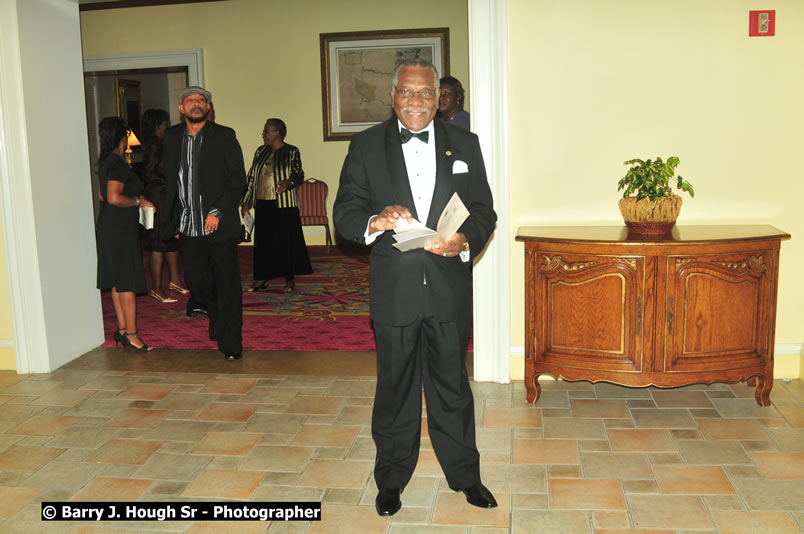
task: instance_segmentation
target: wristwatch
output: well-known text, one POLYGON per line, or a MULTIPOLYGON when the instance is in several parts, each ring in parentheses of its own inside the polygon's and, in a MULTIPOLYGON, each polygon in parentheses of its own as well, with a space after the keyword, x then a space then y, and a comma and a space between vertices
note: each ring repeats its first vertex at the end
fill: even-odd
POLYGON ((463 250, 464 252, 468 252, 470 249, 468 241, 465 241, 463 246, 463 250))
POLYGON ((135 197, 136 205, 139 206, 140 206, 140 199, 139 197, 135 197))

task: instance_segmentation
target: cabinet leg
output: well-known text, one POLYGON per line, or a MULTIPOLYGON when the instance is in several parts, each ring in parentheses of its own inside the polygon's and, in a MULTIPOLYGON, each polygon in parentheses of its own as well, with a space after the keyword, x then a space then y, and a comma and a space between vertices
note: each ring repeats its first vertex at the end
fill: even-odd
POLYGON ((539 375, 535 375, 532 379, 531 383, 525 382, 526 389, 527 393, 526 399, 528 403, 532 404, 538 401, 541 392, 541 388, 539 384, 538 379, 539 375))
POLYGON ((756 377, 755 401, 761 406, 771 406, 770 395, 773 385, 773 379, 767 379, 763 376, 756 377))

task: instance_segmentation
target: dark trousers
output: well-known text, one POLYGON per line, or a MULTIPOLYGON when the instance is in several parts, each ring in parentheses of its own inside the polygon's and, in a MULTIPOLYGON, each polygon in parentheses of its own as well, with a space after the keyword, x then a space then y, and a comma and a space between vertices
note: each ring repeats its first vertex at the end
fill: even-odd
POLYGON ((242 290, 236 240, 230 240, 219 242, 212 240, 209 236, 197 237, 187 237, 183 236, 179 239, 183 259, 185 280, 193 297, 207 309, 210 322, 215 328, 218 346, 220 352, 229 353, 242 351, 242 290))
POLYGON ((374 476, 378 488, 404 488, 412 475, 418 460, 421 430, 421 393, 423 384, 427 409, 428 430, 435 453, 450 486, 463 489, 480 482, 479 455, 476 445, 473 396, 469 384, 465 361, 471 319, 444 323, 439 322, 432 316, 432 304, 429 299, 424 303, 421 315, 409 326, 397 327, 374 324, 377 347, 377 384, 372 417, 372 433, 377 449, 374 476))

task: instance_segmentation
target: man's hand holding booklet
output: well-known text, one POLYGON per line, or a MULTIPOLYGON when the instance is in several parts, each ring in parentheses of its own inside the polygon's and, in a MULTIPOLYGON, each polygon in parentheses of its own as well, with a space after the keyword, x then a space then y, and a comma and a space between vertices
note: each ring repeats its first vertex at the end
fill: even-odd
POLYGON ((408 223, 405 219, 398 219, 394 237, 396 242, 393 246, 403 252, 424 247, 426 243, 435 240, 446 242, 460 227, 470 214, 457 193, 454 193, 442 212, 438 222, 436 230, 429 229, 422 223, 414 219, 412 223, 408 223))

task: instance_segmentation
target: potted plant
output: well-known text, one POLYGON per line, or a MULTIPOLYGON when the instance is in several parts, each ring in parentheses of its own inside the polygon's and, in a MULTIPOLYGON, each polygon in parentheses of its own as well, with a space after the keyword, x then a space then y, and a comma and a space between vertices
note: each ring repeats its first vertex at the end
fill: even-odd
POLYGON ((618 191, 624 190, 623 197, 619 202, 619 207, 629 231, 636 234, 669 234, 680 212, 682 201, 681 196, 674 194, 671 185, 671 180, 675 182, 676 188, 688 193, 694 198, 694 190, 692 185, 680 176, 675 176, 676 168, 680 162, 679 157, 673 156, 664 161, 659 156, 654 160, 633 159, 626 161, 624 165, 631 165, 626 174, 618 183, 618 191))

